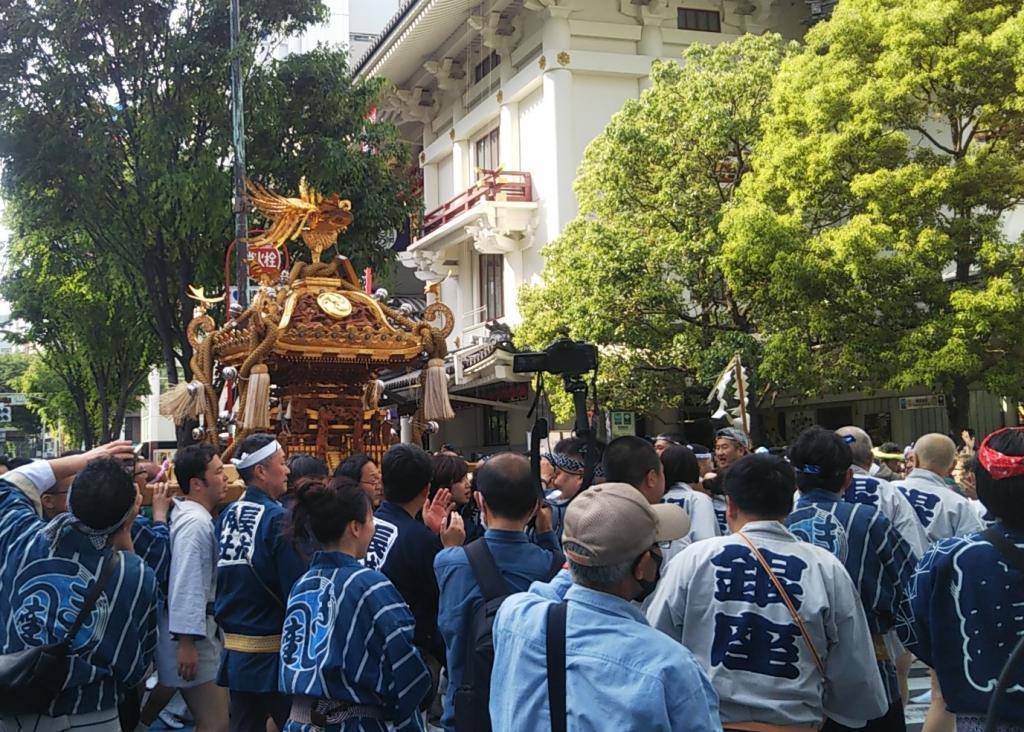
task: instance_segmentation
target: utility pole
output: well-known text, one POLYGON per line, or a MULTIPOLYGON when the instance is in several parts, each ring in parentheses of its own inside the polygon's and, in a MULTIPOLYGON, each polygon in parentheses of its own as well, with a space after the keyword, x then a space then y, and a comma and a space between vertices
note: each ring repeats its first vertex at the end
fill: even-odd
POLYGON ((238 293, 238 301, 243 308, 248 305, 248 257, 246 239, 248 235, 247 212, 244 182, 245 178, 245 134, 243 90, 241 56, 239 52, 240 38, 240 19, 239 0, 231 0, 230 9, 230 48, 233 55, 231 71, 232 126, 234 154, 233 169, 233 207, 235 228, 236 282, 238 293))

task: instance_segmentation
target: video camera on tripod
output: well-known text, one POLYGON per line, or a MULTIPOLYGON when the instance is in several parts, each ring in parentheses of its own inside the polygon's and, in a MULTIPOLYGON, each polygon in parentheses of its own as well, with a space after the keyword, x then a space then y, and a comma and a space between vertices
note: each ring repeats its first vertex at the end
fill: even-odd
MULTIPOLYGON (((536 409, 543 393, 543 375, 546 373, 562 377, 565 390, 572 395, 575 415, 575 431, 577 436, 588 439, 588 448, 585 463, 583 482, 585 488, 593 482, 596 456, 595 436, 591 427, 587 412, 587 398, 589 387, 583 377, 591 373, 595 382, 598 365, 598 351, 594 344, 570 339, 566 336, 560 336, 542 351, 518 353, 513 355, 513 373, 538 373, 537 393, 531 412, 536 409)), ((531 464, 535 484, 540 491, 540 442, 548 436, 548 423, 538 414, 531 431, 531 464)))

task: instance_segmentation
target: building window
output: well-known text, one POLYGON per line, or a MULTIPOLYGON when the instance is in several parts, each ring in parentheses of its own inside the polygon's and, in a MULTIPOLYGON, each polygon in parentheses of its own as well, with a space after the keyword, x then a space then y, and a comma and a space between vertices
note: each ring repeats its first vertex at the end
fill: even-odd
POLYGON ((490 406, 485 406, 483 411, 484 417, 484 427, 483 444, 487 446, 509 445, 508 430, 508 412, 503 410, 498 410, 490 406))
POLYGON ((475 168, 482 170, 493 170, 497 168, 499 163, 499 128, 495 128, 491 131, 475 141, 475 168))
POLYGON ((500 55, 495 51, 491 51, 493 52, 474 67, 474 83, 478 83, 494 70, 497 68, 500 62, 500 55))
POLYGON ((677 24, 679 29, 719 33, 721 32, 721 17, 719 11, 713 11, 684 8, 678 8, 678 16, 677 24))
POLYGON ((480 266, 481 300, 484 320, 489 321, 504 316, 503 297, 503 254, 480 254, 479 259, 480 266))

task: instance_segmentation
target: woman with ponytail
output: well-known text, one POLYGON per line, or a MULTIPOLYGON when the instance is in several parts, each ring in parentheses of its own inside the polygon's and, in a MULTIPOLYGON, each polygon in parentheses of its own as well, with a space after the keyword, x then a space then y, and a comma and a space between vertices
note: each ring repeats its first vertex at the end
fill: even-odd
POLYGON ((402 598, 385 575, 361 565, 375 532, 370 500, 357 482, 342 476, 328 481, 306 480, 297 485, 291 514, 292 536, 298 546, 316 548, 309 570, 294 584, 289 597, 281 639, 280 691, 292 696, 291 714, 284 732, 305 732, 315 727, 329 732, 384 731, 393 723, 395 729, 419 729, 418 708, 431 686, 431 677, 413 642, 414 618, 402 598))

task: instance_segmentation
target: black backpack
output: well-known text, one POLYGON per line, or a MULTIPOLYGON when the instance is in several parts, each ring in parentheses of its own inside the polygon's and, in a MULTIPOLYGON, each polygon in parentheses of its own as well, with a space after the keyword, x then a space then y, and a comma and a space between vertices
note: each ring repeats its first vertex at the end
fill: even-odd
MULTIPOLYGON (((492 633, 494 620, 500 606, 507 597, 516 592, 503 577, 484 539, 480 538, 468 544, 464 548, 472 571, 484 599, 473 608, 466 632, 466 647, 462 683, 456 691, 454 698, 456 732, 489 732, 491 728, 488 706, 490 685, 494 654, 492 633)), ((546 579, 550 580, 561 569, 565 558, 556 551, 550 570, 546 579)))

